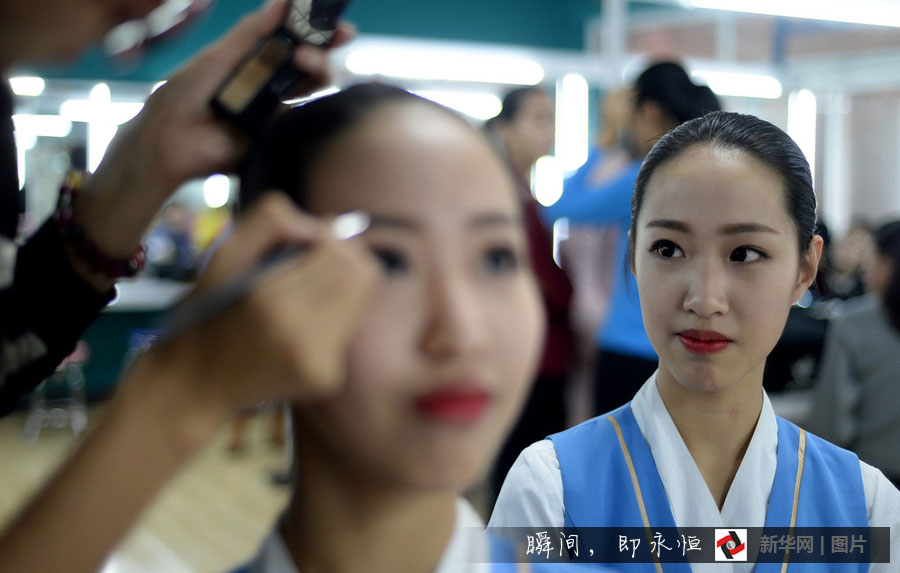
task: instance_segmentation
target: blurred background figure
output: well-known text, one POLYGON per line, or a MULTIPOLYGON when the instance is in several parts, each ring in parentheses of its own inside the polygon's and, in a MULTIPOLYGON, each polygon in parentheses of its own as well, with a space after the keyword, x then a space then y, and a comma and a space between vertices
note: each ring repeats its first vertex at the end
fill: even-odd
POLYGON ((501 450, 492 472, 492 495, 496 495, 510 467, 520 452, 531 443, 565 428, 565 395, 574 345, 570 322, 572 287, 568 276, 554 261, 552 234, 540 219, 538 204, 531 193, 531 172, 537 159, 551 153, 554 140, 554 109, 549 95, 542 88, 528 87, 511 90, 504 98, 501 112, 485 124, 484 129, 506 159, 516 180, 521 201, 532 266, 539 283, 547 319, 547 334, 538 373, 529 398, 519 420, 501 450))
POLYGON ((900 220, 882 225, 874 234, 874 251, 864 266, 863 280, 868 294, 848 301, 841 314, 829 327, 815 391, 815 401, 808 425, 811 431, 835 443, 853 450, 864 460, 882 470, 896 485, 900 483, 900 410, 896 407, 900 400, 900 220))
MULTIPOLYGON (((567 399, 568 427, 590 417, 592 411, 595 335, 606 316, 615 273, 622 270, 614 267, 618 231, 613 227, 600 227, 581 224, 569 226, 567 239, 560 244, 561 260, 573 283, 572 325, 576 338, 576 353, 574 358, 572 381, 567 399)), ((608 93, 602 100, 602 116, 595 144, 590 151, 586 163, 565 182, 564 193, 571 197, 605 190, 608 183, 617 178, 633 159, 624 139, 634 95, 630 89, 619 89, 608 93)))
POLYGON ((151 276, 178 281, 191 281, 196 275, 196 259, 192 236, 191 214, 186 205, 180 202, 171 202, 163 210, 159 220, 146 239, 147 255, 148 262, 147 271, 151 276))
POLYGON ((227 207, 205 208, 195 215, 193 222, 193 245, 196 253, 205 255, 208 249, 218 242, 220 237, 225 233, 229 232, 232 226, 231 210, 227 207))
POLYGON ((863 267, 873 248, 872 232, 863 222, 856 222, 840 240, 836 241, 829 250, 828 265, 826 269, 826 278, 831 298, 847 299, 863 295, 866 291, 863 279, 863 267))
POLYGON ((590 193, 577 192, 571 184, 559 200, 544 212, 548 222, 567 217, 571 225, 590 225, 614 229, 617 236, 613 254, 613 284, 610 290, 609 311, 604 322, 596 332, 597 357, 594 375, 594 413, 600 413, 612 410, 630 400, 636 391, 656 369, 657 357, 644 331, 636 285, 627 263, 627 235, 630 222, 631 200, 634 183, 642 161, 654 143, 668 131, 683 122, 721 108, 710 87, 695 84, 680 65, 669 61, 650 66, 636 80, 628 112, 627 124, 623 136, 631 161, 614 176, 590 193))
POLYGON ((824 240, 823 255, 814 289, 807 292, 798 304, 791 308, 783 334, 767 360, 763 386, 771 393, 811 388, 823 367, 822 357, 830 319, 842 314, 846 300, 863 295, 866 291, 863 276, 863 268, 873 249, 871 232, 865 224, 858 222, 836 242, 832 240, 827 225, 820 221, 817 225, 817 232, 824 240))

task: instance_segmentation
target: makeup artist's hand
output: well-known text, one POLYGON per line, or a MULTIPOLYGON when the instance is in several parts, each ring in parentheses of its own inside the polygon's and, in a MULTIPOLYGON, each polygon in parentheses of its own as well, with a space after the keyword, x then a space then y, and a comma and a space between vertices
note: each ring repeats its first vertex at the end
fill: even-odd
POLYGON ((234 408, 267 398, 310 399, 337 390, 342 379, 343 350, 365 309, 378 274, 376 264, 359 243, 332 239, 330 223, 306 216, 296 210, 285 196, 279 194, 262 197, 237 226, 234 234, 223 246, 197 288, 202 291, 222 285, 255 265, 261 257, 279 245, 301 243, 309 246, 303 257, 271 269, 251 295, 219 316, 151 348, 125 373, 112 400, 75 453, 0 536, 0 571, 59 571, 83 573, 100 570, 105 559, 162 488, 188 460, 209 443, 234 408), (47 539, 54 539, 54 551, 46 551, 47 539))
MULTIPOLYGON (((199 415, 209 414, 209 426, 215 426, 236 408, 267 399, 307 400, 337 391, 344 377, 343 366, 345 349, 367 305, 379 275, 376 263, 358 241, 335 239, 329 222, 303 214, 282 193, 271 193, 261 199, 242 217, 233 234, 223 245, 196 286, 196 294, 207 292, 255 266, 264 255, 281 245, 301 244, 309 246, 304 255, 268 270, 252 293, 230 309, 154 347, 142 358, 160 373, 147 379, 148 384, 166 384, 199 415)), ((149 366, 139 364, 136 371, 149 366)))
MULTIPOLYGON (((258 11, 249 15, 224 37, 188 64, 152 95, 139 115, 119 130, 97 172, 87 180, 76 204, 75 216, 93 241, 109 255, 128 258, 163 204, 180 185, 193 178, 233 171, 250 144, 249 138, 212 113, 209 102, 218 88, 258 41, 277 28, 284 13, 286 0, 273 0, 258 11)), ((328 51, 305 44, 295 52, 295 63, 309 78, 297 87, 297 95, 311 92, 329 83, 328 51)), ((335 47, 347 43, 354 33, 352 26, 342 23, 337 27, 331 46, 335 47)), ((91 272, 75 261, 77 269, 100 290, 108 289, 112 282, 91 272)))

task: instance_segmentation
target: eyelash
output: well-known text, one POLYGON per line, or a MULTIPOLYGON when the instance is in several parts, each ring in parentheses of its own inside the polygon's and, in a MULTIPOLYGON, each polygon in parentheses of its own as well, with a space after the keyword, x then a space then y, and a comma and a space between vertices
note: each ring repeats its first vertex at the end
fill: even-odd
MULTIPOLYGON (((755 253, 759 256, 759 260, 765 260, 771 258, 769 255, 760 249, 754 247, 746 246, 742 246, 733 250, 729 259, 731 260, 735 253, 739 251, 746 251, 750 252, 755 253)), ((745 261, 732 261, 735 262, 742 263, 745 261)))
POLYGON ((516 271, 520 266, 520 258, 518 254, 512 247, 506 246, 494 246, 488 248, 484 254, 483 262, 487 271, 494 273, 510 273, 516 271))
POLYGON ((664 259, 675 258, 672 256, 667 256, 663 255, 660 251, 661 249, 670 247, 682 252, 682 257, 684 254, 682 249, 673 242, 669 240, 658 240, 653 243, 650 248, 649 252, 654 255, 664 259))
MULTIPOLYGON (((520 257, 514 248, 507 246, 494 246, 486 248, 482 257, 482 268, 489 273, 496 274, 504 274, 514 272, 520 268, 520 257)), ((395 276, 407 273, 410 266, 408 258, 400 249, 379 247, 381 248, 372 248, 372 252, 381 265, 383 272, 389 276, 395 276)))
POLYGON ((409 265, 407 257, 400 250, 389 248, 373 248, 372 252, 381 265, 383 271, 386 275, 391 276, 397 275, 405 273, 409 270, 409 265))
MULTIPOLYGON (((672 241, 668 240, 658 240, 652 244, 649 252, 661 258, 665 259, 676 258, 673 256, 665 256, 660 251, 664 248, 672 248, 676 249, 682 253, 682 257, 684 257, 684 252, 679 246, 672 241)), ((764 260, 772 258, 766 252, 758 248, 749 246, 741 246, 732 250, 729 259, 730 262, 741 263, 745 263, 745 261, 737 261, 733 260, 733 256, 739 251, 745 251, 754 253, 758 255, 760 260, 764 260)), ((750 263, 755 262, 750 260, 750 263)))

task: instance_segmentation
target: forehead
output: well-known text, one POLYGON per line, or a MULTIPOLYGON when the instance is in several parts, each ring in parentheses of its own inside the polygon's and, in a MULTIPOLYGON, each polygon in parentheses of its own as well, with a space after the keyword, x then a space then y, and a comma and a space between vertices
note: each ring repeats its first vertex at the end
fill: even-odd
POLYGON ((689 222, 696 228, 715 228, 729 224, 755 222, 786 231, 794 226, 786 207, 784 181, 779 173, 743 151, 698 144, 659 166, 646 185, 645 195, 637 226, 654 219, 663 218, 689 222))
POLYGON ((436 217, 447 217, 453 213, 490 210, 511 213, 518 210, 511 179, 505 166, 483 138, 459 120, 425 104, 386 105, 333 141, 317 162, 310 181, 309 207, 315 212, 340 212, 352 209, 427 214, 436 217))

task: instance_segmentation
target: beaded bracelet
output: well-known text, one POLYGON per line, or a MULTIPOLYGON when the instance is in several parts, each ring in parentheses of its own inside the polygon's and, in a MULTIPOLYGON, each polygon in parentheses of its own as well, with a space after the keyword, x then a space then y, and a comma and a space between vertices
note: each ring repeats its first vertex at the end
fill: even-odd
POLYGON ((80 172, 69 172, 60 190, 56 211, 53 217, 60 231, 62 238, 72 249, 78 258, 87 264, 92 271, 103 274, 111 279, 126 278, 131 278, 144 269, 146 262, 146 254, 144 245, 140 243, 130 258, 125 259, 112 257, 104 253, 87 235, 84 228, 74 220, 74 199, 77 192, 81 187, 85 175, 80 172))

